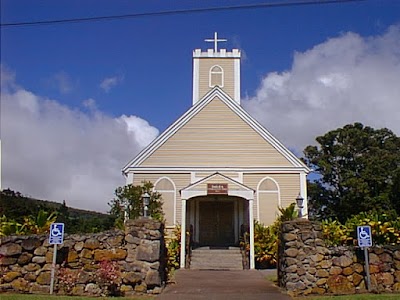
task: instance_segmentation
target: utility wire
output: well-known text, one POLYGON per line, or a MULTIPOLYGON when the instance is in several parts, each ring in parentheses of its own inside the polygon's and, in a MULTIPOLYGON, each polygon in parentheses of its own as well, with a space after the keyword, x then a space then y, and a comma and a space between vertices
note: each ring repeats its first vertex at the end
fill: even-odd
POLYGON ((247 9, 264 8, 284 7, 295 6, 315 5, 328 4, 343 3, 367 1, 368 0, 303 0, 301 1, 293 1, 265 3, 251 4, 228 6, 218 7, 200 8, 176 10, 171 10, 156 12, 151 12, 127 14, 121 15, 103 16, 79 18, 75 18, 51 20, 36 21, 22 22, 0 23, 0 27, 19 27, 39 25, 51 25, 71 23, 89 22, 106 21, 133 18, 155 16, 162 16, 184 14, 212 12, 247 9))

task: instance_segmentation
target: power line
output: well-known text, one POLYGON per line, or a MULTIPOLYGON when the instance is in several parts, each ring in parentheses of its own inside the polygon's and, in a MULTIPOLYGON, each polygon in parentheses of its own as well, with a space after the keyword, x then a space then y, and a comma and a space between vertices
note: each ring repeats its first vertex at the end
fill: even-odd
POLYGON ((368 1, 366 0, 304 0, 302 1, 292 1, 268 3, 249 4, 218 7, 200 8, 176 10, 171 10, 156 12, 137 13, 120 15, 91 17, 79 18, 75 18, 52 20, 22 22, 0 23, 0 27, 16 27, 46 25, 51 25, 71 23, 89 22, 106 21, 122 19, 156 16, 163 16, 183 14, 213 12, 244 9, 267 8, 298 6, 343 3, 368 1))

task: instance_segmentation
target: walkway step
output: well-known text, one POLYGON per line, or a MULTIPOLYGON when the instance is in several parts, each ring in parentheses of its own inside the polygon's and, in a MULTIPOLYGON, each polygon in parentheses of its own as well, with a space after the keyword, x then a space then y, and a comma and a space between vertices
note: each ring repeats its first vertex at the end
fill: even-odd
POLYGON ((239 249, 225 249, 227 250, 219 249, 196 249, 192 251, 190 266, 190 269, 195 270, 243 270, 242 256, 239 249))

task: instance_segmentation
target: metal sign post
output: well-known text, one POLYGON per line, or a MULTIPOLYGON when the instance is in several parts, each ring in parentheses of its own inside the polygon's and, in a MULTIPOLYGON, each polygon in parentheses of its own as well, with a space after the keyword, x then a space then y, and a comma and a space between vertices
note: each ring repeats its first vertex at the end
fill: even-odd
POLYGON ((63 243, 64 233, 64 223, 52 223, 50 227, 49 245, 50 244, 54 244, 53 258, 52 263, 51 273, 50 290, 50 294, 53 294, 54 288, 54 281, 56 265, 57 249, 57 245, 63 243))
POLYGON ((372 247, 372 240, 371 227, 369 226, 357 226, 357 232, 358 246, 362 248, 363 248, 364 252, 365 262, 365 268, 367 279, 367 288, 369 292, 371 289, 371 282, 369 266, 369 258, 368 247, 372 247))

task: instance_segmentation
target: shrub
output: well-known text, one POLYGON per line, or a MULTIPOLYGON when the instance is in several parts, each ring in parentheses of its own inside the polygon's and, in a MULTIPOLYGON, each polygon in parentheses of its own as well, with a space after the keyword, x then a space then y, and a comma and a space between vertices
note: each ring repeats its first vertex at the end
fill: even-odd
POLYGON ((346 221, 345 224, 341 224, 338 220, 327 219, 322 221, 323 235, 327 245, 357 245, 357 226, 367 225, 371 226, 373 244, 378 245, 391 245, 400 244, 400 217, 391 217, 386 214, 379 214, 375 212, 361 212, 361 213, 353 216, 346 221))
POLYGON ((337 220, 332 220, 331 218, 324 220, 323 220, 321 226, 322 224, 322 229, 323 237, 325 241, 327 246, 334 246, 345 245, 352 241, 352 239, 348 234, 348 230, 346 226, 342 224, 337 220))
MULTIPOLYGON (((293 220, 298 216, 295 203, 291 203, 288 207, 284 208, 279 208, 280 216, 274 223, 269 226, 265 226, 265 225, 256 221, 254 225, 254 247, 256 264, 261 268, 266 267, 272 267, 276 266, 277 259, 278 245, 281 224, 285 221, 293 220)), ((247 235, 241 244, 242 248, 243 246, 248 252, 250 248, 248 241, 248 233, 245 234, 247 235)))
POLYGON ((271 267, 276 265, 277 259, 279 228, 278 221, 269 226, 265 226, 261 223, 255 222, 254 227, 254 246, 256 263, 261 266, 266 267, 271 267))
POLYGON ((175 270, 180 268, 180 248, 181 232, 181 228, 178 224, 174 229, 172 237, 166 238, 167 258, 167 272, 169 278, 172 275, 175 270))

